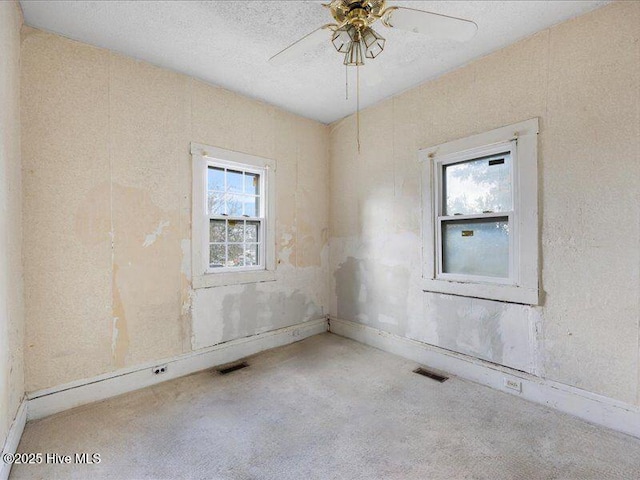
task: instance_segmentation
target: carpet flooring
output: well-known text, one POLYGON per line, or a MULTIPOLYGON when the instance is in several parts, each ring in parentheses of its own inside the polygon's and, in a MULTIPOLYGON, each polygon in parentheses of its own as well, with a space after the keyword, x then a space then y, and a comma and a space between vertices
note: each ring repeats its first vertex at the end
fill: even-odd
POLYGON ((640 441, 498 391, 453 377, 442 384, 411 372, 417 365, 410 361, 329 333, 250 357, 248 367, 223 376, 212 369, 28 423, 17 451, 65 454, 100 453, 100 463, 91 465, 63 464, 15 465, 10 479, 319 479, 640 479, 640 441))

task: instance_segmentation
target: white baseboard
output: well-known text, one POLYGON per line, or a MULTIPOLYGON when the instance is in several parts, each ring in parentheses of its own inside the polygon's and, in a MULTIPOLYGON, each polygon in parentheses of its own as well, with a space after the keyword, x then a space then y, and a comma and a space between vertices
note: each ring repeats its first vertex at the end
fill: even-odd
POLYGON ((295 342, 327 331, 327 318, 322 318, 291 326, 231 341, 168 359, 157 360, 151 363, 117 371, 89 379, 81 380, 28 394, 28 420, 34 420, 82 405, 102 400, 196 372, 238 360, 263 351, 295 342), (158 376, 152 373, 152 366, 167 364, 167 372, 158 376))
POLYGON ((333 333, 346 337, 447 373, 535 402, 578 417, 592 423, 640 438, 640 408, 629 404, 550 380, 545 379, 464 355, 448 351, 360 324, 331 317, 329 330, 333 333), (505 379, 521 383, 521 391, 516 391, 505 386, 505 379))
MULTIPOLYGON (((27 401, 25 397, 19 407, 13 422, 10 428, 2 450, 2 454, 8 453, 12 454, 16 453, 20 440, 22 436, 27 419, 27 401)), ((9 476, 12 464, 5 463, 0 456, 0 480, 7 480, 9 476)))

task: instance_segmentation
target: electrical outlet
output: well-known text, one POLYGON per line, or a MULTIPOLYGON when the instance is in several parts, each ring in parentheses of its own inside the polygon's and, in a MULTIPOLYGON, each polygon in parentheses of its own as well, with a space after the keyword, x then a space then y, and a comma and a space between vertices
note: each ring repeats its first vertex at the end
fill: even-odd
POLYGON ((504 386, 507 388, 520 392, 522 391, 522 382, 519 380, 504 378, 504 386))
POLYGON ((166 373, 168 368, 166 364, 163 365, 155 366, 152 368, 152 372, 154 375, 158 375, 166 373))

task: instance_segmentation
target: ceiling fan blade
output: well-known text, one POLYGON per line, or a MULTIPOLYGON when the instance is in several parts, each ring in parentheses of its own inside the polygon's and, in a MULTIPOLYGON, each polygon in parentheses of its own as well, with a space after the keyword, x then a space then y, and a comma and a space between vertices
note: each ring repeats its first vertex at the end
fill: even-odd
POLYGON ((398 7, 390 7, 385 12, 382 18, 383 22, 386 26, 414 32, 431 36, 435 38, 439 38, 450 39, 460 41, 466 41, 471 39, 477 31, 478 27, 475 22, 458 18, 410 8, 398 7))
POLYGON ((336 25, 328 24, 313 31, 274 55, 269 60, 270 63, 276 66, 282 65, 291 61, 300 55, 306 50, 320 43, 320 42, 330 40, 330 36, 329 33, 333 32, 333 28, 336 25))

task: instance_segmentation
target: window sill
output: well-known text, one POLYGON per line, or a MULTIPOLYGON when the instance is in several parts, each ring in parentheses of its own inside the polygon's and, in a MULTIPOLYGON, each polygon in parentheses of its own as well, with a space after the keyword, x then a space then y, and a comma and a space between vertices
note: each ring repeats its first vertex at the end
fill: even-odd
POLYGON ((194 289, 208 288, 224 286, 276 281, 276 272, 272 270, 260 270, 258 271, 230 272, 220 273, 216 273, 194 276, 192 283, 194 289))
POLYGON ((475 298, 479 298, 498 301, 528 305, 539 305, 539 293, 537 288, 528 288, 521 286, 493 284, 467 283, 423 278, 422 283, 422 289, 426 292, 442 293, 475 298))

